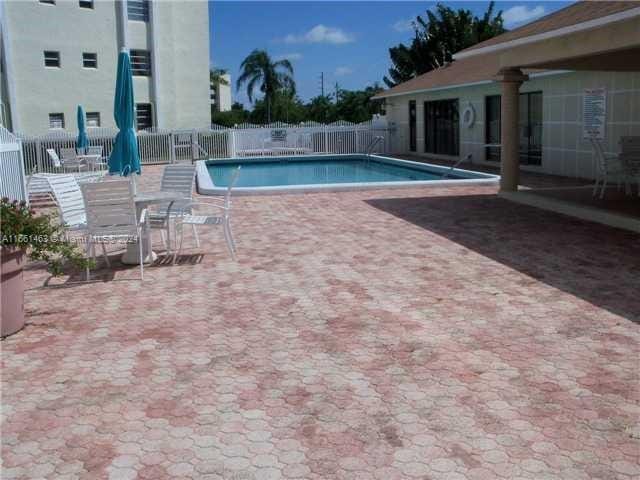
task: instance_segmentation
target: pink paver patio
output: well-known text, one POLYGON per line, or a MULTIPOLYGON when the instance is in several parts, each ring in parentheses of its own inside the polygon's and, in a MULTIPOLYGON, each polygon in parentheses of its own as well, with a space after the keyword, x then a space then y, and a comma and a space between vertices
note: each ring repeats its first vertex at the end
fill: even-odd
MULTIPOLYGON (((136 267, 96 270, 96 283, 73 283, 82 277, 55 279, 46 287, 47 274, 35 266, 27 272, 28 327, 2 342, 2 478, 87 479, 91 478, 298 479, 631 479, 640 476, 639 386, 640 346, 640 236, 514 204, 496 197, 493 187, 457 187, 330 194, 237 198, 234 224, 240 261, 231 261, 217 229, 175 266, 163 264, 145 269, 145 283, 140 283, 136 267)), ((145 168, 142 184, 157 183, 159 167, 145 168)))

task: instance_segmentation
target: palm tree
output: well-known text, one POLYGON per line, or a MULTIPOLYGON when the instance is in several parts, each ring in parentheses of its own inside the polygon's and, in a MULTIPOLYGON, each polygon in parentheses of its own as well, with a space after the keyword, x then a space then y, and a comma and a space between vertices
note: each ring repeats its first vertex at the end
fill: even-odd
POLYGON ((245 59, 240 66, 241 72, 236 84, 236 88, 239 89, 246 83, 247 95, 250 101, 253 102, 253 96, 256 86, 264 95, 264 99, 267 106, 267 122, 271 123, 271 106, 275 97, 279 92, 286 91, 289 93, 295 92, 295 83, 293 77, 293 68, 289 60, 285 59, 274 62, 266 51, 255 49, 245 59))
POLYGON ((226 69, 218 68, 212 68, 210 71, 210 80, 213 84, 218 85, 229 85, 229 83, 224 76, 228 73, 226 69))

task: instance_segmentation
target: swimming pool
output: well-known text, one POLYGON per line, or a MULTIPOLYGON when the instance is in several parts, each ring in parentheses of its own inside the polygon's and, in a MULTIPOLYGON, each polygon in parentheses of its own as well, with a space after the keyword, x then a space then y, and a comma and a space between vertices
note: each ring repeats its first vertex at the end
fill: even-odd
POLYGON ((372 188, 390 188, 435 185, 496 183, 500 177, 489 174, 374 155, 319 155, 314 156, 261 157, 241 158, 200 161, 197 165, 198 191, 203 194, 222 194, 228 185, 232 174, 238 166, 242 167, 240 175, 234 189, 234 193, 255 194, 263 193, 353 190, 372 188))

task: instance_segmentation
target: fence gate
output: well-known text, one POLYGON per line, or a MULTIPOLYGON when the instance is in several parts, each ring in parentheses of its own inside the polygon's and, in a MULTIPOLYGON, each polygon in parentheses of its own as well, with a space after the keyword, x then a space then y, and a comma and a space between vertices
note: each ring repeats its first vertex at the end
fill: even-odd
POLYGON ((22 147, 20 140, 12 134, 4 127, 0 126, 0 197, 7 197, 12 200, 23 200, 28 202, 28 197, 23 160, 22 147))

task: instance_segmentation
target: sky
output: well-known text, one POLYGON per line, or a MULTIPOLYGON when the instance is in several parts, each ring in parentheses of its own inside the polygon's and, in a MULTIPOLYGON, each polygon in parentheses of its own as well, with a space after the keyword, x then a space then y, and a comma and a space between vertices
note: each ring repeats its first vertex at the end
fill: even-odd
MULTIPOLYGON (((324 72, 325 94, 334 92, 336 82, 340 88, 352 90, 364 88, 382 80, 390 66, 388 49, 400 43, 407 43, 412 37, 411 20, 434 6, 436 2, 422 1, 353 1, 289 1, 285 2, 265 1, 224 1, 214 0, 209 2, 211 66, 227 69, 232 78, 234 100, 250 105, 244 88, 236 92, 235 82, 239 74, 240 63, 254 49, 265 49, 276 59, 287 58, 292 62, 299 96, 305 101, 321 93, 320 76, 324 72)), ((502 10, 506 28, 514 28, 573 3, 565 1, 497 1, 497 10, 502 10)), ((480 16, 485 12, 489 1, 444 1, 450 7, 468 9, 480 16)))

